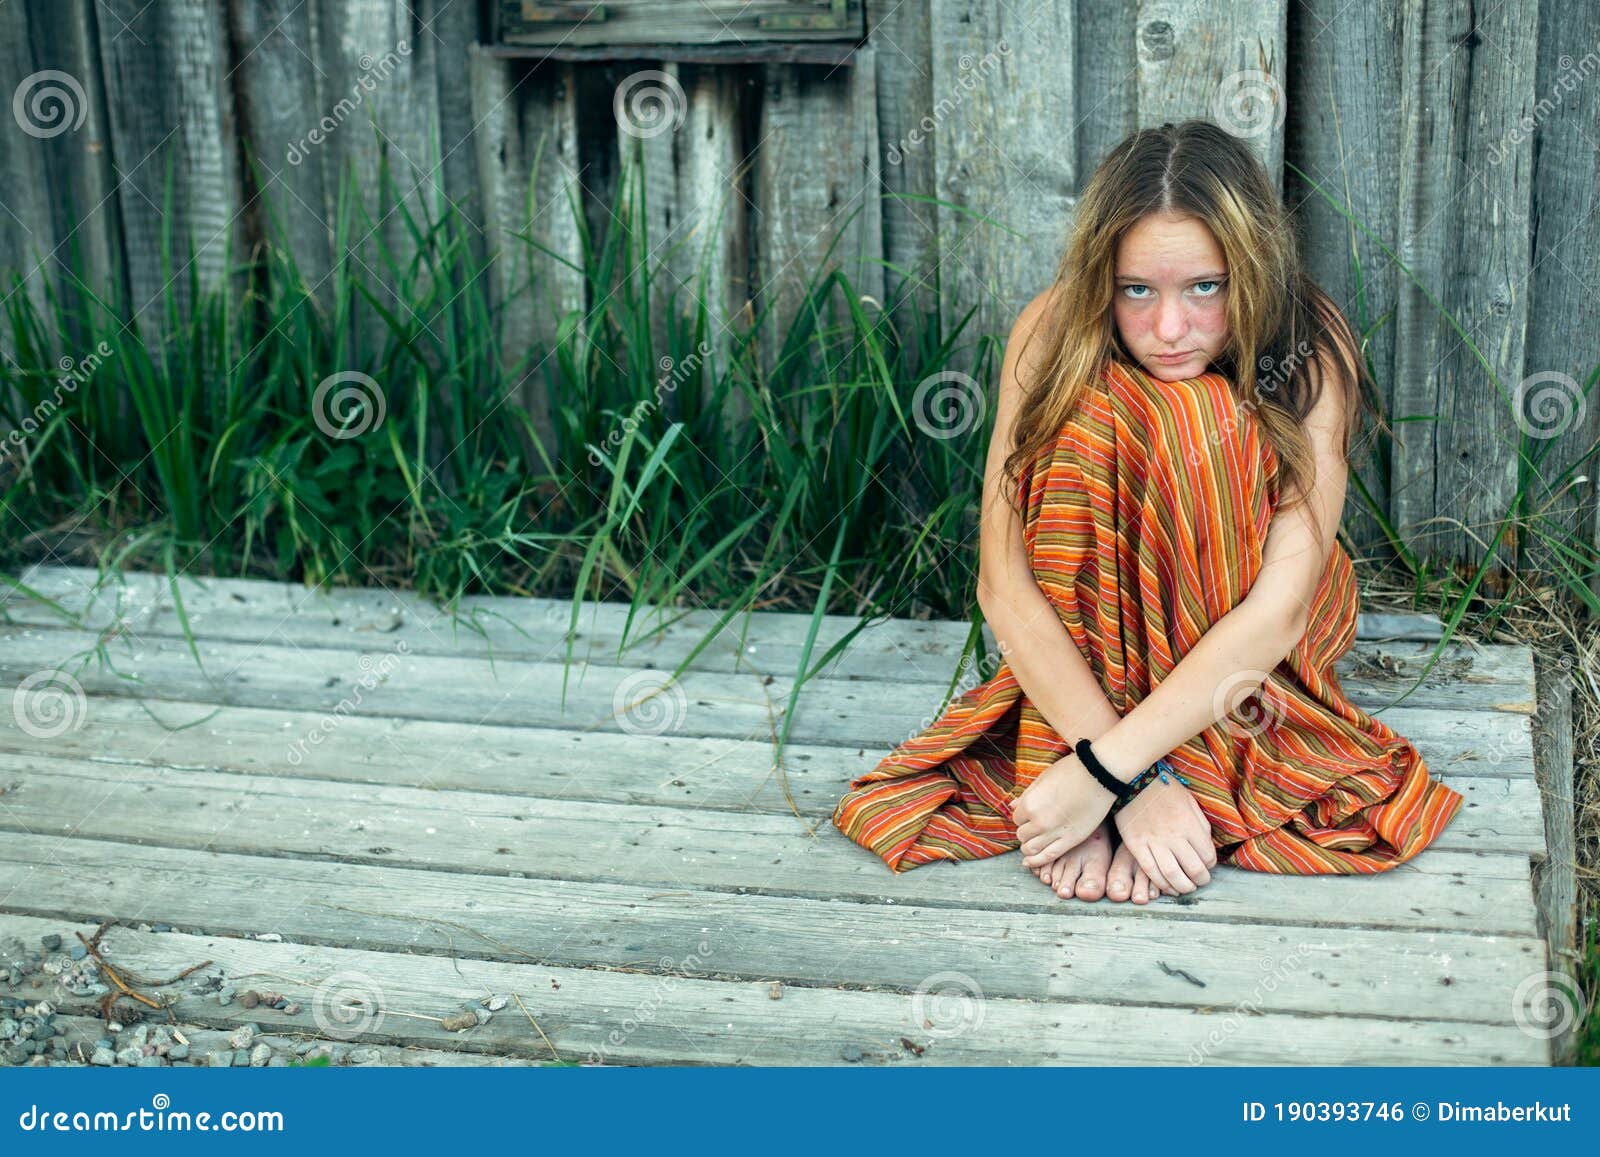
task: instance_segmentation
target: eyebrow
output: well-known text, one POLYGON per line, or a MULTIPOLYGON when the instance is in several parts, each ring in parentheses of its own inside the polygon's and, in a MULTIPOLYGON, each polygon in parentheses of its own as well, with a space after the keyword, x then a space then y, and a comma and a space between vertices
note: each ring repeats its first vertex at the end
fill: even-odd
MULTIPOLYGON (((1184 284, 1193 284, 1200 281, 1219 280, 1226 276, 1225 271, 1204 274, 1188 279, 1184 284)), ((1114 280, 1120 283, 1148 284, 1149 279, 1128 275, 1115 275, 1114 280)))

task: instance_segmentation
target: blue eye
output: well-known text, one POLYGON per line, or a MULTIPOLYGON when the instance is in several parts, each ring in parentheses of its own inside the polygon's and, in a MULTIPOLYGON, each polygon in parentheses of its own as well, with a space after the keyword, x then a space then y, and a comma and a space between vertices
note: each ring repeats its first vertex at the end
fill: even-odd
POLYGON ((1212 296, 1220 290, 1222 282, 1216 280, 1198 281, 1192 287, 1199 296, 1212 296))
POLYGON ((1143 285, 1135 284, 1131 284, 1124 287, 1124 293, 1130 297, 1137 300, 1141 300, 1144 298, 1139 294, 1134 291, 1148 291, 1150 287, 1143 285))

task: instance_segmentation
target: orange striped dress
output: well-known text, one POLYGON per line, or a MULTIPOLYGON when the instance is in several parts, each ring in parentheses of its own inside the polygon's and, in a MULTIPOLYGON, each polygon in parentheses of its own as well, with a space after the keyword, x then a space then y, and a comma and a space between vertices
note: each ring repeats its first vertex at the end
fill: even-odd
MULTIPOLYGON (((1238 405, 1226 377, 1213 373, 1179 383, 1156 380, 1134 367, 1116 362, 1084 396, 1074 415, 1021 479, 1024 538, 1035 577, 1120 715, 1126 715, 1252 586, 1279 491, 1277 457, 1250 408, 1238 405)), ((1333 666, 1353 645, 1358 607, 1353 566, 1337 542, 1315 596, 1308 631, 1256 692, 1222 693, 1229 713, 1165 757, 1186 779, 1210 822, 1220 861, 1245 869, 1285 874, 1374 873, 1393 868, 1427 847, 1459 810, 1462 796, 1430 776, 1415 746, 1346 698, 1333 666)), ((836 826, 899 873, 936 860, 969 860, 1002 854, 1019 847, 1008 805, 1036 776, 1071 749, 1026 697, 1004 662, 992 677, 954 699, 936 722, 889 753, 873 770, 855 779, 833 813, 836 826)))

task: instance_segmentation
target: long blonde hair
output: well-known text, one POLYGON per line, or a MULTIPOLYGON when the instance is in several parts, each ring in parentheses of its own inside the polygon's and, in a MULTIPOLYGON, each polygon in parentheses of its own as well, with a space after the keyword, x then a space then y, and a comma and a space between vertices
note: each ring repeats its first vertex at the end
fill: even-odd
POLYGON ((1045 342, 1039 382, 1021 404, 1005 472, 1014 494, 1021 475, 1057 437, 1079 400, 1114 358, 1138 367, 1118 335, 1112 314, 1117 246, 1128 229, 1149 213, 1174 212, 1197 218, 1211 230, 1226 257, 1226 348, 1211 364, 1227 376, 1239 401, 1253 408, 1279 459, 1280 509, 1287 509, 1307 498, 1316 471, 1313 453, 1303 422, 1324 387, 1343 389, 1343 451, 1347 460, 1358 425, 1368 376, 1358 343, 1333 301, 1307 277, 1300 260, 1292 223, 1261 162, 1242 141, 1207 120, 1192 120, 1135 131, 1116 146, 1095 171, 1076 208, 1071 241, 1060 265, 1050 298, 1053 304, 1031 336, 1045 342))

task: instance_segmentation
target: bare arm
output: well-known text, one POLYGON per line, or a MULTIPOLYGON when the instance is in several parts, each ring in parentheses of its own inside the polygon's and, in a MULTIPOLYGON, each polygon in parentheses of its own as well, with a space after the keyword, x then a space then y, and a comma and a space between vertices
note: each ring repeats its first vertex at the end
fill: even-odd
POLYGON ((1120 719, 1116 710, 1055 609, 1034 578, 1023 537, 1021 517, 1000 491, 1004 459, 1013 447, 1013 428, 1024 394, 1037 384, 1038 342, 1025 352, 1024 347, 1047 307, 1048 294, 1041 294, 1024 309, 1009 337, 1000 376, 995 423, 986 461, 980 530, 979 603, 1005 658, 1027 697, 1059 735, 1071 742, 1081 737, 1099 739, 1120 719))

